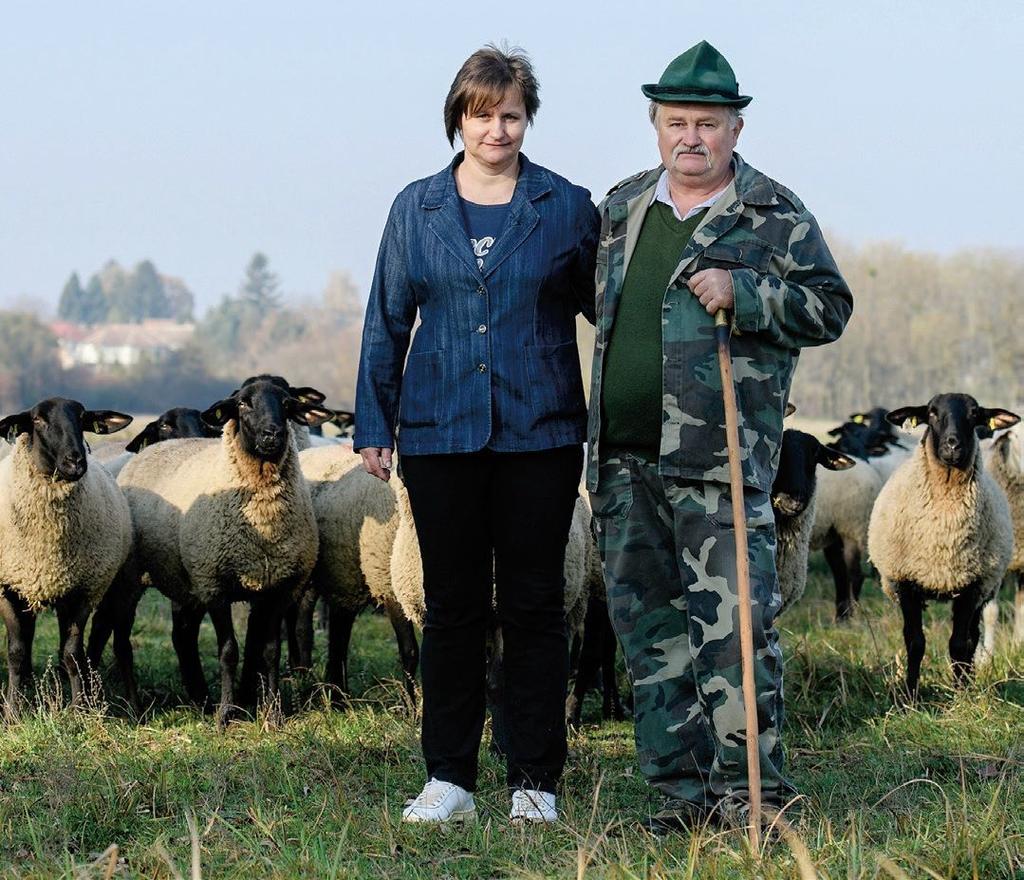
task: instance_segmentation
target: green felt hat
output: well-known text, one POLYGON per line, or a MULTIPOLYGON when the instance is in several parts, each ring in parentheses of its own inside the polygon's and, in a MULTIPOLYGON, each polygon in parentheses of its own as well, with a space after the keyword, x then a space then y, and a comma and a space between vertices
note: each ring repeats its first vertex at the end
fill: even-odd
POLYGON ((646 84, 642 86, 643 94, 654 101, 673 103, 699 103, 728 105, 740 108, 747 106, 753 97, 740 95, 737 81, 732 68, 723 55, 706 41, 702 41, 673 60, 665 70, 657 84, 646 84))

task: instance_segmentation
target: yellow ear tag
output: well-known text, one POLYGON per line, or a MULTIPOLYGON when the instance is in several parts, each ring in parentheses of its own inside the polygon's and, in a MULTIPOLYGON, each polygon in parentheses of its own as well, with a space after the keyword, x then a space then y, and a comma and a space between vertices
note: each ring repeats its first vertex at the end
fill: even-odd
POLYGON ((221 418, 221 410, 218 408, 215 412, 215 418, 219 421, 221 418))
POLYGON ((996 417, 993 417, 989 419, 988 425, 991 430, 997 430, 998 421, 996 417))
POLYGON ((93 426, 93 432, 96 433, 101 433, 101 429, 100 424, 98 421, 94 421, 93 426))
POLYGON ((916 428, 918 424, 918 418, 915 416, 911 416, 908 421, 909 421, 909 425, 911 429, 916 428))
POLYGON ((148 440, 143 440, 140 446, 140 451, 148 446, 148 440))
POLYGON ((863 415, 858 414, 853 417, 853 422, 857 424, 863 424, 864 420, 863 415))

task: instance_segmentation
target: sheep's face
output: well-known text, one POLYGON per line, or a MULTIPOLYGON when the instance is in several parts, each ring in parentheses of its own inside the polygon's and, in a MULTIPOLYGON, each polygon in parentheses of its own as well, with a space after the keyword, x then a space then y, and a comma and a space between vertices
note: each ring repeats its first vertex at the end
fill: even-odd
POLYGON ((977 429, 986 427, 993 431, 1011 427, 1019 422, 1019 416, 1004 409, 981 407, 971 395, 957 393, 947 393, 934 396, 927 406, 904 407, 890 412, 887 418, 893 425, 903 425, 908 422, 911 428, 923 423, 928 426, 922 442, 928 444, 934 457, 946 467, 965 470, 973 466, 978 447, 977 429))
POLYGON ((137 453, 147 446, 168 439, 215 437, 220 436, 220 431, 205 424, 202 420, 200 411, 190 408, 180 407, 168 410, 146 426, 126 447, 127 451, 137 453))
POLYGON ((776 517, 795 517, 804 512, 812 499, 816 488, 816 467, 820 465, 831 470, 843 470, 855 465, 854 459, 837 450, 824 446, 812 435, 788 428, 783 434, 779 468, 773 483, 771 498, 776 517))
POLYGON ((232 396, 219 402, 202 414, 202 419, 206 424, 217 427, 222 426, 230 419, 236 419, 238 436, 245 453, 262 461, 276 463, 280 461, 287 448, 289 438, 287 424, 289 419, 299 424, 311 426, 319 425, 331 418, 332 412, 318 403, 323 400, 323 395, 313 389, 294 389, 278 376, 259 376, 246 380, 232 396))
POLYGON ((132 422, 131 416, 111 411, 87 411, 80 402, 59 398, 50 398, 35 405, 32 409, 0 420, 0 434, 12 442, 21 434, 28 434, 32 464, 37 471, 58 481, 75 482, 85 475, 87 468, 86 450, 83 431, 104 434, 112 433, 125 427, 132 422))

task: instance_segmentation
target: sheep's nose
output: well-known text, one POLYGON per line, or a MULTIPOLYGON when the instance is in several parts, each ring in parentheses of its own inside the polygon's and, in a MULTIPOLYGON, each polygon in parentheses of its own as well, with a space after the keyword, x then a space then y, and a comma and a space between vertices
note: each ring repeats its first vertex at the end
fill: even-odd
POLYGON ((945 438, 945 445, 948 451, 952 453, 958 452, 963 447, 958 437, 951 435, 945 438))
POLYGON ((276 427, 269 427, 263 429, 261 433, 261 438, 264 443, 269 444, 277 443, 283 435, 283 429, 276 427))

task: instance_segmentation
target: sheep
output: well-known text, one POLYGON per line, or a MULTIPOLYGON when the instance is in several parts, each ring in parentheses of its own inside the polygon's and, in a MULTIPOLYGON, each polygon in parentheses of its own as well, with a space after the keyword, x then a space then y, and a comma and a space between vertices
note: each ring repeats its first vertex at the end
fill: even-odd
POLYGON ((8 633, 8 707, 13 712, 19 705, 23 679, 32 677, 31 654, 36 614, 45 607, 55 607, 59 619, 61 659, 69 677, 73 704, 81 700, 84 690, 85 657, 82 650, 83 631, 89 616, 124 565, 131 549, 132 527, 128 504, 113 478, 101 467, 90 467, 82 431, 105 434, 120 430, 132 422, 131 417, 111 410, 90 411, 77 401, 50 397, 29 410, 0 419, 0 434, 15 444, 12 453, 0 462, 0 608, 8 633))
POLYGON ((348 448, 335 444, 326 447, 305 449, 298 455, 302 472, 309 485, 320 539, 319 554, 307 590, 289 619, 293 666, 311 666, 312 629, 312 607, 319 595, 327 599, 329 611, 329 641, 326 680, 332 686, 334 698, 340 703, 348 694, 348 647, 355 616, 371 601, 385 608, 395 632, 408 692, 412 698, 418 659, 418 647, 413 627, 393 592, 391 580, 391 557, 401 509, 395 492, 405 492, 397 477, 386 483, 368 474, 361 465, 361 458, 348 448))
POLYGON ((797 430, 786 429, 783 434, 778 471, 774 479, 771 496, 777 532, 776 564, 782 599, 780 613, 802 597, 806 586, 808 557, 816 516, 819 476, 827 471, 834 472, 855 467, 856 463, 852 457, 823 445, 814 436, 797 430))
MULTIPOLYGON (((132 569, 128 574, 123 589, 108 592, 101 601, 93 615, 88 642, 87 655, 91 668, 99 669, 105 646, 112 632, 116 632, 115 655, 129 701, 137 710, 140 706, 133 672, 134 662, 130 636, 140 589, 145 586, 140 580, 148 581, 148 574, 142 578, 132 569)), ((121 450, 118 444, 108 443, 98 447, 93 455, 115 479, 126 464, 145 448, 164 440, 202 437, 215 438, 220 436, 220 430, 203 423, 199 409, 178 407, 169 409, 148 424, 121 450)))
POLYGON ((148 573, 154 585, 172 601, 172 638, 189 698, 202 705, 209 699, 196 641, 203 614, 209 612, 217 634, 222 688, 216 723, 222 728, 232 712, 238 651, 229 603, 242 600, 251 602, 240 688, 241 702, 251 703, 256 695, 257 676, 265 676, 268 693, 277 694, 281 616, 302 590, 317 560, 318 538, 309 489, 299 467, 297 449, 289 421, 309 425, 325 420, 330 412, 309 400, 324 399, 315 389, 292 389, 282 378, 263 375, 247 379, 238 390, 201 414, 205 423, 224 429, 221 439, 188 439, 167 441, 147 448, 122 469, 119 479, 135 519, 135 551, 139 571, 148 573))
POLYGON ((926 600, 952 601, 953 632, 948 646, 956 682, 963 685, 969 679, 978 642, 982 608, 996 593, 1012 557, 1013 535, 1008 499, 983 465, 975 426, 987 424, 994 430, 1015 425, 1020 417, 1006 410, 980 407, 974 398, 965 394, 939 394, 925 406, 906 406, 888 413, 892 424, 927 424, 927 430, 912 456, 897 470, 881 490, 870 519, 868 546, 886 595, 900 603, 907 654, 906 689, 911 698, 916 697, 925 642, 921 619, 926 600))
MULTIPOLYGON (((1014 643, 1024 642, 1024 430, 1020 427, 1013 427, 994 438, 985 459, 986 464, 994 480, 1006 493, 1009 503, 1014 533, 1014 550, 1008 568, 1009 572, 1016 575, 1017 584, 1015 602, 1014 643)), ((993 608, 986 612, 990 615, 998 609, 993 608)), ((987 644, 987 649, 990 654, 992 646, 987 644)))

